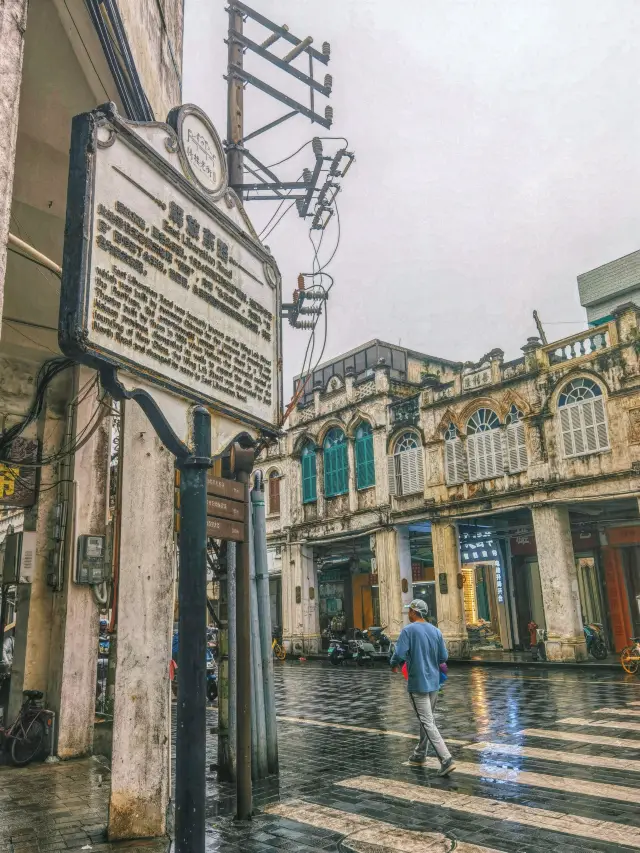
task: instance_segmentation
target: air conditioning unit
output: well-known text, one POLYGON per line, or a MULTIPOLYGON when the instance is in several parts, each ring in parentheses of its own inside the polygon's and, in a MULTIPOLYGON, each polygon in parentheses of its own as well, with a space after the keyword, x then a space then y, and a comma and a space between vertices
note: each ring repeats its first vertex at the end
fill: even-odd
POLYGON ((24 531, 16 533, 7 534, 5 545, 2 579, 3 584, 31 583, 35 569, 36 553, 36 531, 24 531))

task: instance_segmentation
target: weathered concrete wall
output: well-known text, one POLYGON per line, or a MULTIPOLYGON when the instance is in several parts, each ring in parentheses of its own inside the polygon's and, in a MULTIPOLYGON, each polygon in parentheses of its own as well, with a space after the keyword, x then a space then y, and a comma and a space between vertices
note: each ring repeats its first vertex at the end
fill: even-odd
POLYGON ((111 795, 108 832, 111 840, 164 835, 166 810, 170 794, 169 781, 170 759, 170 698, 169 667, 173 619, 174 513, 174 458, 162 445, 149 421, 135 402, 126 402, 121 433, 123 461, 118 608, 118 639, 113 738, 111 795))
POLYGON ((7 241, 9 228, 15 164, 15 156, 18 125, 18 117, 24 48, 24 40, 27 21, 28 0, 3 0, 0 4, 0 195, 0 320, 3 312, 4 285, 6 270, 7 241))
POLYGON ((396 640, 405 623, 403 617, 403 599, 402 595, 398 535, 395 529, 391 528, 375 532, 375 554, 379 588, 380 617, 382 625, 386 626, 387 632, 391 639, 396 640))
POLYGON ((164 121, 170 109, 181 104, 182 43, 183 39, 183 0, 120 0, 119 6, 138 73, 157 120, 164 121))
POLYGON ((74 415, 74 436, 79 435, 96 423, 96 412, 101 410, 104 414, 92 436, 75 454, 70 475, 74 482, 71 491, 75 493, 75 506, 72 510, 63 588, 54 595, 51 652, 51 706, 58 714, 57 737, 57 753, 60 758, 72 758, 92 753, 93 746, 99 626, 99 608, 90 587, 79 585, 73 582, 78 537, 85 534, 106 535, 108 515, 110 436, 110 420, 105 404, 99 404, 100 390, 91 386, 96 372, 80 366, 75 372, 74 395, 78 400, 74 415))

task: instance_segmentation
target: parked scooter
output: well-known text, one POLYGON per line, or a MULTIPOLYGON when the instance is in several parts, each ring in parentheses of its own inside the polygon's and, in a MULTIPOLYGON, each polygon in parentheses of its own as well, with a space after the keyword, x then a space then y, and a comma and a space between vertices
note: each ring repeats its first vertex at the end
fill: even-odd
POLYGON ((384 657, 388 657, 390 653, 391 641, 389 637, 384 633, 386 626, 381 627, 377 626, 373 626, 366 629, 363 633, 362 639, 367 642, 371 643, 374 647, 376 656, 384 657))
POLYGON ((604 629, 602 624, 598 623, 584 623, 584 630, 585 638, 588 653, 592 654, 593 657, 599 660, 604 660, 608 654, 608 650, 604 635, 604 629))
POLYGON ((346 637, 339 638, 331 637, 328 652, 328 658, 332 665, 339 666, 354 658, 354 651, 346 637))
POLYGON ((212 702, 216 700, 218 696, 217 673, 217 669, 213 652, 209 647, 207 650, 207 654, 206 689, 207 699, 212 702))

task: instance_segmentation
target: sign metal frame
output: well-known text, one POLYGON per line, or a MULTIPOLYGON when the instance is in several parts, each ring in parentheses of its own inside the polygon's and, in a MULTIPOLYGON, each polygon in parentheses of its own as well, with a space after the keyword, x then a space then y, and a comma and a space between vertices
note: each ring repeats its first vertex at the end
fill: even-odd
MULTIPOLYGON (((113 104, 106 104, 89 113, 81 114, 73 118, 59 322, 59 345, 65 355, 102 372, 111 388, 118 383, 116 371, 120 369, 141 379, 145 383, 162 388, 193 404, 203 405, 242 424, 247 424, 268 434, 278 434, 277 416, 281 409, 282 397, 281 277, 274 259, 259 241, 247 219, 247 230, 242 228, 215 203, 215 199, 223 199, 228 208, 238 205, 244 219, 245 214, 236 195, 228 189, 225 165, 224 190, 209 194, 203 190, 199 181, 190 179, 193 170, 183 168, 186 174, 179 171, 149 143, 149 130, 164 134, 164 144, 168 154, 178 154, 180 163, 184 164, 183 144, 172 124, 158 122, 144 123, 129 122, 121 117, 113 104), (96 159, 99 149, 113 144, 116 135, 167 182, 230 234, 233 239, 262 262, 266 286, 275 289, 273 334, 274 338, 273 369, 276 379, 272 405, 273 423, 243 409, 242 404, 233 405, 212 393, 208 395, 190 387, 187 379, 181 382, 95 343, 90 340, 90 278, 92 243, 97 206, 96 193, 96 159)), ((205 114, 192 105, 185 105, 169 113, 169 121, 176 127, 181 127, 181 115, 197 113, 216 132, 205 114)))

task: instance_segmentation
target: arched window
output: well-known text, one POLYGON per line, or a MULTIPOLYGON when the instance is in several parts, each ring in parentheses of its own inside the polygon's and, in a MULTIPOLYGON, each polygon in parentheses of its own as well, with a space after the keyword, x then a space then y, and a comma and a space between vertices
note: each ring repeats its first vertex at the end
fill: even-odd
POLYGON ((464 447, 455 425, 452 422, 447 429, 444 436, 445 440, 445 477, 447 484, 458 484, 463 482, 466 478, 467 470, 464 447))
POLYGON ((525 435, 525 429, 523 421, 523 413, 514 405, 512 405, 505 420, 506 428, 505 432, 506 436, 506 450, 508 469, 510 473, 520 472, 526 470, 528 466, 528 459, 525 435))
POLYGON ((303 504, 317 501, 317 483, 316 460, 316 450, 313 443, 309 442, 302 448, 301 458, 302 482, 303 504))
POLYGON ((375 474, 373 440, 373 433, 371 425, 367 422, 362 422, 356 430, 355 437, 356 489, 364 489, 375 485, 375 474))
POLYGON ((280 485, 281 477, 277 470, 272 470, 269 475, 268 482, 268 511, 270 515, 280 514, 280 485))
POLYGON ((393 455, 388 457, 388 468, 389 490, 390 494, 400 496, 418 493, 424 490, 424 464, 422 447, 418 435, 413 432, 409 431, 400 435, 395 443, 393 455))
POLYGON ((564 452, 566 457, 578 456, 609 449, 609 442, 604 401, 601 388, 589 378, 581 378, 572 381, 565 386, 559 396, 558 404, 564 452))
POLYGON ((502 443, 499 418, 491 409, 481 408, 472 415, 467 424, 467 448, 469 472, 469 480, 474 481, 488 479, 504 474, 502 443))
POLYGON ((332 428, 327 434, 324 441, 324 475, 325 497, 332 497, 348 492, 348 469, 347 446, 344 432, 338 428, 332 428))

